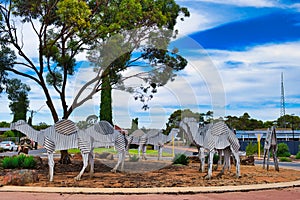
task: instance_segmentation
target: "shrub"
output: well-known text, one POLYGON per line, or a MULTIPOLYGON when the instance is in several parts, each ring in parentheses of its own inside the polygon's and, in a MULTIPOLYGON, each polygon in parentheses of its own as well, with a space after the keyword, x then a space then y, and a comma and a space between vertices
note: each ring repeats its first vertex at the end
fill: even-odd
POLYGON ((300 159, 300 150, 296 155, 295 159, 296 157, 296 159, 300 159))
POLYGON ((176 154, 172 162, 174 163, 172 164, 176 164, 187 165, 188 163, 188 157, 184 154, 176 154))
POLYGON ((25 158, 21 166, 23 168, 28 169, 32 169, 36 167, 36 161, 35 161, 33 156, 28 156, 30 157, 25 157, 25 158))
MULTIPOLYGON (((249 156, 253 155, 258 153, 258 144, 253 144, 252 141, 246 146, 246 155, 249 156)), ((261 152, 263 152, 263 145, 261 145, 261 152)))
POLYGON ((289 149, 287 144, 283 143, 279 143, 278 145, 277 156, 280 157, 290 157, 291 153, 290 155, 289 149))
POLYGON ((289 158, 285 157, 280 157, 279 160, 281 162, 291 162, 293 161, 289 158))
POLYGON ((5 170, 6 169, 12 168, 12 158, 10 157, 4 157, 2 161, 2 166, 5 170))
POLYGON ((30 169, 35 168, 36 164, 36 161, 35 161, 33 156, 32 156, 18 155, 20 156, 6 157, 2 160, 2 166, 4 169, 8 169, 23 168, 30 169))

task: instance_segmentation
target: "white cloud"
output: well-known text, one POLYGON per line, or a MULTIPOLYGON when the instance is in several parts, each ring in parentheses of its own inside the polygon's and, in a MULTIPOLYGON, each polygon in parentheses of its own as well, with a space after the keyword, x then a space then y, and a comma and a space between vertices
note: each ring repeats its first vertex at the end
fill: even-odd
MULTIPOLYGON (((280 101, 280 80, 281 72, 284 72, 284 79, 286 102, 300 103, 300 99, 295 98, 294 95, 299 98, 300 94, 295 85, 300 85, 300 81, 299 77, 300 71, 300 54, 298 50, 300 47, 300 42, 288 42, 290 43, 278 44, 271 44, 259 46, 243 51, 230 51, 210 50, 208 51, 212 59, 219 67, 219 71, 222 77, 227 99, 227 103, 234 107, 234 105, 248 107, 248 109, 253 111, 257 116, 261 115, 260 119, 277 119, 279 111, 280 101), (273 110, 262 114, 261 109, 269 106, 273 108, 268 108, 268 110, 273 110), (237 63, 237 66, 231 66, 227 61, 235 61, 232 63, 237 63)), ((296 108, 289 108, 293 113, 297 112, 299 113, 300 108, 294 107, 296 108)), ((245 112, 248 110, 244 107, 245 112)), ((238 108, 241 110, 244 108, 238 108)))
POLYGON ((211 13, 203 11, 200 12, 199 10, 192 8, 188 8, 188 9, 190 13, 190 17, 184 19, 184 21, 182 21, 178 19, 176 24, 175 29, 179 30, 179 36, 187 35, 194 32, 204 30, 213 27, 217 20, 218 21, 215 16, 211 16, 211 13))

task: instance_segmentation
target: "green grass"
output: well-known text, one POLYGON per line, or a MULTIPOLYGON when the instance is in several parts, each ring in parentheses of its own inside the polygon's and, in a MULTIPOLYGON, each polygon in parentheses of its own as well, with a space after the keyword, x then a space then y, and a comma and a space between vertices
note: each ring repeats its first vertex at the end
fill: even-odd
MULTIPOLYGON (((118 153, 117 152, 117 151, 113 149, 115 148, 95 148, 94 151, 94 153, 98 153, 100 154, 104 152, 108 152, 114 154, 118 153)), ((147 150, 146 153, 147 156, 158 156, 158 151, 156 150, 147 150)), ((78 149, 70 149, 67 151, 71 154, 73 154, 80 153, 80 150, 78 149)), ((129 152, 132 155, 138 155, 138 150, 136 149, 130 149, 129 152)), ((163 152, 162 156, 165 157, 172 157, 172 154, 164 152, 163 152)))

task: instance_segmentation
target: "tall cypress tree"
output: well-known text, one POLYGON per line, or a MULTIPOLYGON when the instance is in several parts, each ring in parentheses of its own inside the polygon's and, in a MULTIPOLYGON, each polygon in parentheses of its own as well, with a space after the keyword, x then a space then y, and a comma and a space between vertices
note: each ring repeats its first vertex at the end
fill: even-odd
POLYGON ((112 93, 112 89, 111 85, 110 78, 111 77, 107 76, 105 77, 104 77, 102 81, 103 81, 102 86, 103 86, 103 90, 101 91, 100 114, 100 120, 105 120, 112 124, 112 99, 111 95, 112 93))

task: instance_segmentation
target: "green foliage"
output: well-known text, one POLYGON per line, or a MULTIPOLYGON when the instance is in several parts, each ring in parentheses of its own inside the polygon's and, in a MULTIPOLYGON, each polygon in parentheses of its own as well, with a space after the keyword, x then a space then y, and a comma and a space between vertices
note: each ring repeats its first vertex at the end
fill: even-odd
POLYGON ((292 162, 292 160, 290 158, 286 157, 279 157, 279 161, 282 162, 292 162))
MULTIPOLYGON (((253 155, 258 153, 258 145, 257 143, 253 144, 252 141, 246 146, 246 155, 248 156, 253 155)), ((262 154, 264 150, 263 145, 260 145, 260 150, 261 154, 262 154)))
MULTIPOLYGON (((105 120, 112 124, 113 124, 112 117, 112 89, 110 83, 110 77, 108 76, 103 78, 103 85, 102 85, 104 89, 101 92, 100 110, 100 120, 105 120)), ((108 67, 107 69, 109 69, 108 67)))
POLYGON ((291 153, 290 155, 289 149, 287 144, 283 143, 279 143, 278 145, 277 156, 280 157, 290 157, 291 153))
POLYGON ((8 99, 11 101, 9 105, 9 106, 11 110, 14 115, 13 118, 13 122, 20 120, 20 119, 25 120, 26 120, 26 114, 28 110, 29 106, 28 92, 30 91, 30 87, 27 85, 21 82, 21 80, 17 79, 10 79, 9 81, 8 79, 6 91, 8 95, 8 99))
POLYGON ((172 164, 175 164, 188 165, 189 161, 188 157, 184 154, 176 154, 175 157, 174 157, 172 162, 174 163, 172 164))
MULTIPOLYGON (((96 46, 102 46, 99 42, 108 40, 108 37, 113 36, 117 33, 126 33, 130 30, 141 28, 141 33, 137 33, 132 46, 141 49, 142 46, 151 42, 150 46, 168 47, 168 43, 178 32, 173 30, 176 24, 178 17, 181 16, 180 20, 190 15, 187 8, 183 8, 178 5, 175 0, 129 0, 89 1, 67 0, 54 1, 30 0, 15 0, 11 1, 2 1, 3 5, 0 7, 2 22, 0 28, 1 35, 0 74, 0 79, 5 78, 9 72, 14 73, 27 78, 39 85, 52 116, 54 122, 58 121, 60 115, 63 119, 67 119, 75 109, 90 99, 102 89, 102 79, 107 74, 96 73, 87 80, 87 84, 78 89, 78 93, 74 94, 74 101, 69 103, 66 98, 71 94, 67 93, 67 85, 70 75, 74 75, 75 58, 79 54, 88 49, 92 49, 96 46), (37 42, 37 51, 36 60, 29 58, 26 46, 18 37, 22 31, 22 27, 18 25, 23 23, 31 26, 33 41, 37 42), (143 37, 148 38, 147 33, 156 31, 156 36, 162 36, 150 40, 145 41, 143 37), (58 111, 54 104, 54 100, 58 95, 62 109, 58 111), (82 93, 86 88, 90 88, 93 87, 89 94, 82 93), (3 47, 12 47, 18 54, 17 58, 11 49, 3 47), (49 95, 49 87, 53 88, 54 93, 49 95), (15 69, 18 65, 25 67, 15 69)), ((172 54, 164 54, 167 62, 166 66, 170 66, 178 62, 181 69, 184 65, 186 61, 182 57, 174 60, 177 56, 169 56, 172 54)), ((131 66, 111 65, 111 71, 116 74, 131 66)), ((119 55, 129 54, 123 57, 130 58, 134 48, 119 55)), ((126 35, 126 38, 131 38, 131 36, 126 35)), ((17 119, 24 116, 16 116, 17 119)), ((108 51, 110 54, 114 51, 108 51)), ((22 107, 14 105, 17 108, 22 107)))
POLYGON ((239 117, 233 116, 227 116, 226 119, 227 117, 226 123, 229 127, 234 128, 238 130, 252 130, 260 128, 264 128, 264 123, 260 120, 252 119, 248 113, 244 113, 243 115, 239 117))
POLYGON ((295 159, 296 157, 296 159, 300 159, 300 150, 296 155, 295 159))
POLYGON ((136 118, 134 119, 132 119, 131 124, 131 128, 129 132, 129 134, 130 134, 136 130, 138 130, 138 120, 140 119, 136 118))
POLYGON ((68 26, 73 27, 73 31, 77 31, 88 28, 90 26, 90 22, 89 18, 92 12, 85 1, 71 0, 66 0, 62 1, 57 2, 57 9, 56 13, 63 23, 64 23, 68 26))
POLYGON ((2 161, 2 167, 5 169, 12 169, 19 168, 32 169, 36 167, 36 161, 35 161, 33 156, 20 155, 18 156, 8 157, 4 157, 4 159, 2 161))
POLYGON ((296 129, 300 129, 300 118, 299 116, 289 115, 284 115, 277 119, 277 126, 279 127, 283 127, 290 128, 295 130, 296 129))
POLYGON ((2 167, 5 169, 13 169, 17 167, 18 166, 18 162, 16 165, 16 159, 15 159, 11 157, 5 157, 4 159, 3 157, 2 163, 2 167))
POLYGON ((3 133, 3 137, 15 137, 15 133, 11 130, 9 130, 3 133))
POLYGON ((23 163, 21 165, 23 168, 28 169, 32 169, 36 167, 36 161, 35 161, 33 156, 26 156, 23 163))
POLYGON ((139 159, 140 158, 136 155, 132 155, 134 156, 131 156, 129 161, 132 162, 137 162, 139 159))
POLYGON ((1 122, 0 123, 0 127, 2 127, 9 128, 10 127, 10 123, 3 121, 1 122))
MULTIPOLYGON (((213 156, 213 164, 217 164, 219 160, 219 155, 215 154, 213 156)), ((208 163, 208 156, 209 158, 208 154, 205 158, 205 163, 208 163)))

